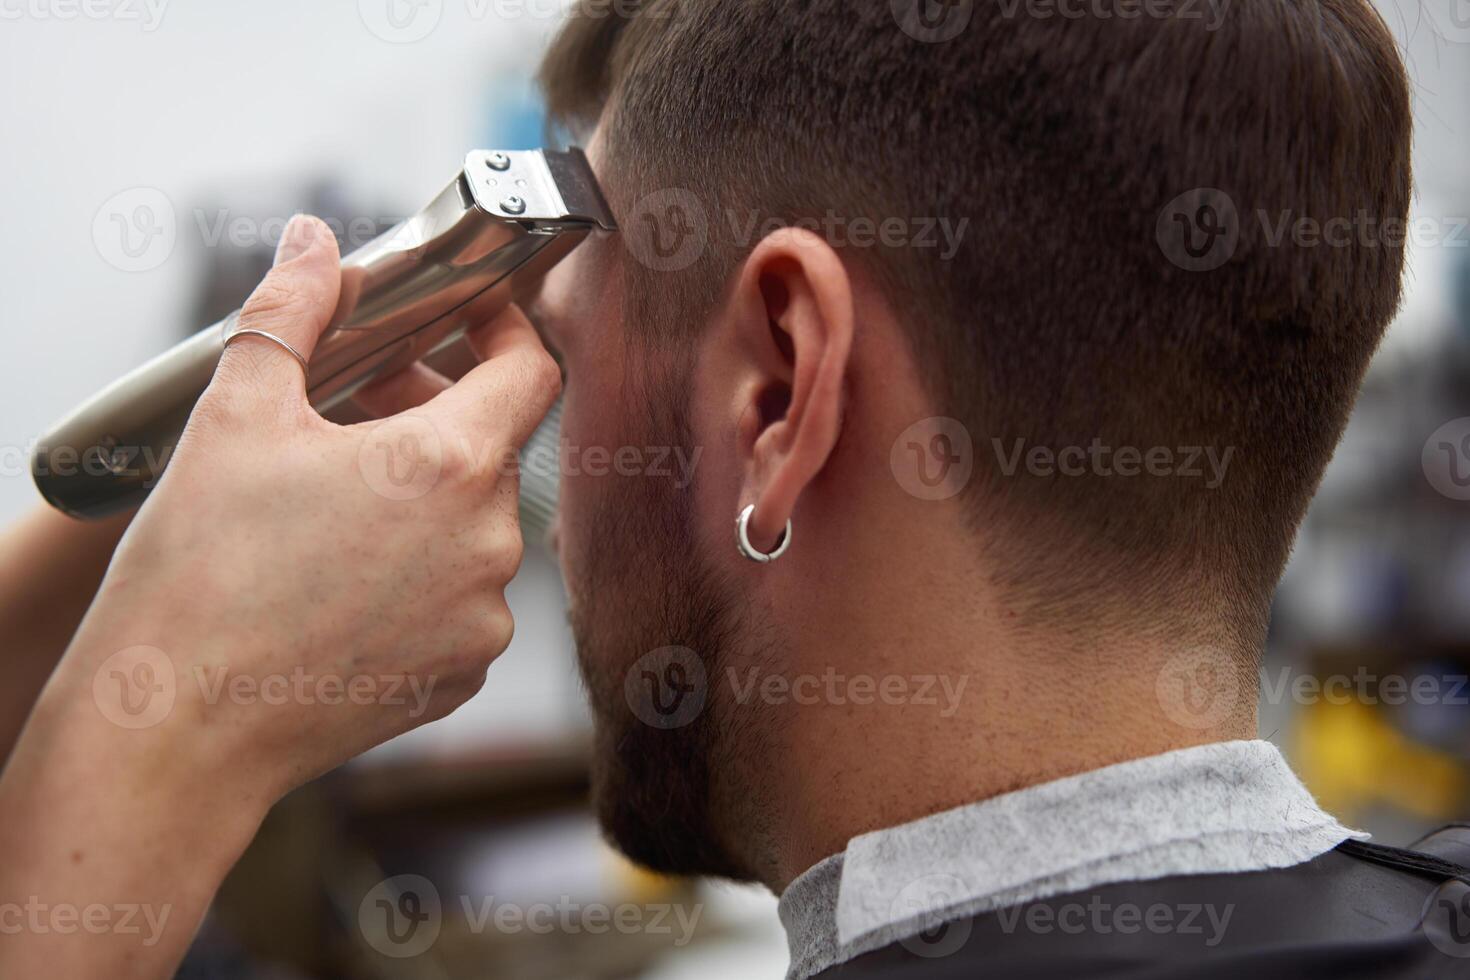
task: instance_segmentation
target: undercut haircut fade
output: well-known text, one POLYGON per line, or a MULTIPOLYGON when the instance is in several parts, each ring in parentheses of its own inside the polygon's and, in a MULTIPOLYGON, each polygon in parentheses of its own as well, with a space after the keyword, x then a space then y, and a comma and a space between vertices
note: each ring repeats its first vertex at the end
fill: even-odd
POLYGON ((938 415, 959 419, 974 437, 975 473, 964 492, 968 515, 1021 608, 1089 618, 1105 607, 1153 620, 1191 610, 1247 647, 1258 644, 1296 530, 1341 434, 1369 361, 1399 303, 1405 221, 1411 192, 1409 84, 1388 28, 1366 0, 1242 0, 1213 7, 1196 3, 1056 5, 962 0, 936 9, 971 13, 961 31, 927 39, 897 12, 932 0, 588 0, 554 41, 541 74, 551 116, 575 130, 601 122, 609 195, 620 216, 648 193, 672 187, 695 193, 708 216, 710 244, 695 263, 674 273, 625 264, 628 327, 655 346, 689 345, 754 241, 738 241, 727 215, 758 214, 791 224, 825 217, 969 220, 956 254, 914 246, 845 249, 843 259, 880 284, 902 322, 938 415), (1018 444, 1026 448, 1171 448, 1180 467, 1190 446, 1229 460, 1218 488, 1204 477, 1041 472, 1003 465, 1018 444), (1292 228, 1349 220, 1353 232, 1309 243, 1292 228))

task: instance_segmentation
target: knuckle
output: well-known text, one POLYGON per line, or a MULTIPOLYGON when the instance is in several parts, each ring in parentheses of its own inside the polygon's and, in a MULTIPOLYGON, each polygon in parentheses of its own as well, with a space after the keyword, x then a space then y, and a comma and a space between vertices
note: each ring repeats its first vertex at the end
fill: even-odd
POLYGON ((482 664, 476 669, 468 672, 462 682, 457 686, 456 691, 457 706, 466 703, 478 694, 484 688, 487 678, 486 667, 482 664))
POLYGON ((486 582, 495 589, 501 589, 513 579, 518 572, 524 557, 524 543, 518 528, 513 526, 506 528, 497 528, 487 533, 478 558, 486 582))
POLYGON ((563 376, 561 366, 549 353, 542 349, 537 356, 537 376, 538 382, 550 396, 552 402, 563 393, 563 376))
POLYGON ((451 714, 470 700, 482 689, 485 679, 482 670, 477 679, 467 674, 465 678, 438 685, 435 690, 423 719, 425 723, 439 720, 451 714))
POLYGON ((531 402, 544 409, 550 407, 561 394, 563 381, 560 367, 552 356, 543 349, 532 349, 521 355, 517 366, 522 386, 531 402))
POLYGON ((462 608, 456 619, 456 651, 445 671, 447 684, 457 689, 469 681, 479 685, 488 666, 503 653, 513 638, 515 630, 514 617, 503 597, 496 591, 491 591, 482 598, 462 608))
POLYGON ((497 657, 507 649, 514 637, 515 627, 514 618, 509 609, 502 604, 488 619, 485 630, 485 638, 490 659, 497 657))
POLYGON ((498 534, 492 549, 498 574, 497 579, 507 582, 517 574, 524 559, 524 540, 518 528, 512 527, 506 532, 498 534))

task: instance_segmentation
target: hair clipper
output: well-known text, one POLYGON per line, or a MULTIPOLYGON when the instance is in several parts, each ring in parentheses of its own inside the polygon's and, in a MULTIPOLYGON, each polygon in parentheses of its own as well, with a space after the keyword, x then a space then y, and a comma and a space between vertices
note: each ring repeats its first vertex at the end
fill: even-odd
MULTIPOLYGON (((491 318, 513 300, 523 298, 548 270, 594 230, 616 231, 615 223, 582 151, 472 151, 461 173, 422 210, 342 259, 341 300, 310 359, 306 390, 312 406, 326 413, 371 381, 449 347, 468 329, 491 318)), ((209 383, 229 337, 238 326, 238 310, 111 384, 52 428, 38 443, 32 459, 33 476, 42 495, 57 508, 81 518, 99 517, 139 503, 159 480, 195 403, 209 383)), ((524 474, 522 481, 522 513, 532 532, 550 517, 556 490, 554 474, 524 474)), ((555 408, 532 441, 555 446, 558 412, 555 408)))

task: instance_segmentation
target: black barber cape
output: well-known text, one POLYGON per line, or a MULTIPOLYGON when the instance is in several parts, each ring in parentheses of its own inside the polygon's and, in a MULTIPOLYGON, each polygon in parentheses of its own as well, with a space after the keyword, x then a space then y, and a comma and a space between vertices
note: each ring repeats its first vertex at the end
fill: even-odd
POLYGON ((931 931, 857 957, 815 975, 822 980, 1030 980, 1198 978, 1202 980, 1358 980, 1470 978, 1470 823, 1448 826, 1404 850, 1350 840, 1312 860, 1289 868, 1236 874, 1202 874, 1107 885, 952 921, 931 931))

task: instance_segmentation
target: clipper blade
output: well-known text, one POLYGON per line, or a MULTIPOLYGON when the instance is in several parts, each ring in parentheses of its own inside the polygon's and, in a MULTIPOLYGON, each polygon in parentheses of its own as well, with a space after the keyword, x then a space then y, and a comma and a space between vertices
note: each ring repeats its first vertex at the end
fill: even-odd
POLYGON ((549 534, 556 515, 560 481, 560 428, 562 404, 559 398, 522 449, 520 474, 519 513, 523 540, 528 544, 537 544, 549 549, 549 534))

